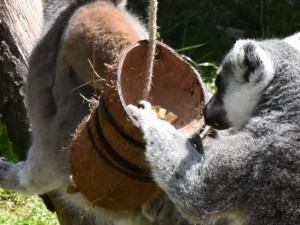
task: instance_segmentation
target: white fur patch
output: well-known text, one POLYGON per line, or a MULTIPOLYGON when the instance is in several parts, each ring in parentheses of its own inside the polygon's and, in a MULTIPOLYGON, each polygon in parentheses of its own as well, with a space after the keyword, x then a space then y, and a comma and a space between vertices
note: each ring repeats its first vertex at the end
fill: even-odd
POLYGON ((297 33, 284 39, 285 43, 286 42, 298 51, 300 52, 300 32, 298 33, 297 33))
POLYGON ((227 118, 231 123, 233 128, 237 129, 242 126, 247 119, 250 118, 252 113, 254 109, 257 105, 259 101, 261 96, 262 88, 258 86, 256 86, 251 83, 240 86, 239 86, 232 84, 233 86, 229 90, 229 92, 225 95, 224 100, 224 107, 227 114, 227 118))
POLYGON ((233 49, 233 62, 236 66, 235 76, 232 77, 233 80, 229 81, 227 92, 224 97, 224 104, 225 110, 227 114, 227 119, 231 122, 232 126, 236 129, 243 125, 246 120, 251 117, 253 111, 257 105, 260 99, 263 90, 269 83, 272 79, 274 74, 274 69, 272 60, 269 56, 255 41, 251 40, 239 40, 235 45, 233 49), (245 81, 240 77, 244 75, 245 69, 242 65, 245 57, 244 45, 250 43, 256 46, 254 54, 262 63, 261 66, 258 66, 253 73, 249 76, 250 82, 243 82, 245 81), (258 80, 258 76, 260 78, 259 82, 254 82, 258 80), (262 80, 261 78, 261 74, 263 74, 262 80))

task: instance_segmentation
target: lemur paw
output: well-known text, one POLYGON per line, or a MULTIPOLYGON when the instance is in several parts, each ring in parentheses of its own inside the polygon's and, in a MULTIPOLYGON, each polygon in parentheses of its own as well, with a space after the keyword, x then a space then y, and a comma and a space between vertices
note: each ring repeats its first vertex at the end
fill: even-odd
POLYGON ((11 163, 7 161, 3 158, 0 158, 0 187, 4 189, 13 190, 19 185, 19 173, 23 166, 23 162, 17 164, 11 163))
POLYGON ((151 109, 151 104, 148 102, 143 100, 138 103, 138 107, 132 105, 128 105, 127 107, 128 111, 133 117, 136 121, 139 126, 139 128, 143 131, 144 135, 144 138, 149 141, 158 141, 155 139, 159 139, 166 138, 165 135, 170 134, 178 135, 178 133, 174 127, 166 121, 157 118, 157 117, 156 113, 153 113, 151 109))
POLYGON ((140 126, 144 123, 155 118, 157 116, 151 112, 151 104, 148 102, 144 100, 142 100, 138 102, 138 106, 131 105, 131 104, 127 106, 128 112, 130 113, 140 126))

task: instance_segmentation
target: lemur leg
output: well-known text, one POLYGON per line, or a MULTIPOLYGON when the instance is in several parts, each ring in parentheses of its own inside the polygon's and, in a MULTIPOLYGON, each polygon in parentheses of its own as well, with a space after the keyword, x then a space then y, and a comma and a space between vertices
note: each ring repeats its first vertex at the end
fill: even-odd
POLYGON ((4 159, 0 159, 0 187, 4 189, 19 192, 26 195, 40 194, 45 193, 52 190, 57 189, 63 186, 68 182, 68 172, 61 173, 63 172, 59 171, 63 169, 61 165, 61 160, 66 160, 60 158, 53 160, 50 155, 39 154, 42 152, 46 154, 52 150, 48 148, 46 152, 40 151, 39 145, 33 144, 30 149, 26 161, 20 162, 16 164, 9 162, 4 159))

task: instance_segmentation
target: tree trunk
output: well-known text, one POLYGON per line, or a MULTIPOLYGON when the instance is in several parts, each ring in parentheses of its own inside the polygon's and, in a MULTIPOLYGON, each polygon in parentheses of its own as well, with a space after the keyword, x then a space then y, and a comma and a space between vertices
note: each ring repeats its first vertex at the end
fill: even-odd
MULTIPOLYGON (((25 160, 27 151, 30 145, 30 137, 29 126, 24 102, 23 89, 24 83, 28 70, 28 58, 36 40, 40 36, 43 22, 43 15, 42 4, 40 0, 0 0, 0 112, 3 116, 3 121, 7 127, 10 140, 12 141, 14 150, 21 160, 25 160)), ((82 225, 95 224, 94 221, 79 210, 67 204, 61 200, 55 191, 41 196, 45 203, 48 209, 56 211, 61 225, 82 225)))
POLYGON ((28 65, 27 61, 30 53, 33 47, 34 40, 38 37, 41 31, 42 23, 42 6, 40 1, 32 0, 1 0, 0 3, 0 112, 3 116, 3 122, 7 125, 9 138, 13 143, 14 150, 21 160, 25 159, 27 150, 30 143, 29 127, 24 104, 22 90, 28 69, 28 65))

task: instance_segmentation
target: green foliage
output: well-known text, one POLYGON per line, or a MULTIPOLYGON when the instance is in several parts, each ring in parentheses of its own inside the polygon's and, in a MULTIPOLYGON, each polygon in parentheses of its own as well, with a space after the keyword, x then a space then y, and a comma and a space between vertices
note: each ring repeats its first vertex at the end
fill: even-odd
POLYGON ((207 76, 202 76, 203 82, 205 83, 206 87, 209 92, 213 93, 216 91, 215 82, 215 72, 217 69, 217 65, 214 63, 207 63, 209 62, 203 63, 198 63, 194 61, 189 57, 184 55, 181 55, 184 59, 192 65, 196 70, 200 72, 200 74, 204 74, 207 76))
MULTIPOLYGON (((228 0, 207 0, 203 1, 195 0, 159 0, 158 24, 159 28, 159 39, 178 51, 192 59, 192 65, 198 69, 207 85, 210 90, 214 90, 215 65, 219 64, 222 58, 231 47, 237 38, 283 37, 295 33, 300 27, 300 1, 296 0, 228 0)), ((129 0, 130 7, 145 18, 147 18, 147 10, 149 0, 143 0, 137 1, 133 0, 129 0)))
POLYGON ((4 191, 0 188, 0 224, 7 225, 59 225, 56 214, 48 211, 40 198, 36 196, 26 197, 12 192, 4 191))
POLYGON ((247 32, 246 37, 283 37, 291 34, 299 30, 300 26, 300 1, 296 0, 267 0, 240 0, 236 1, 230 0, 216 0, 215 2, 219 7, 224 9, 227 13, 227 18, 230 22, 230 26, 241 29, 245 30, 247 32))
POLYGON ((1 122, 1 113, 0 115, 0 156, 5 158, 9 161, 12 162, 18 162, 18 158, 14 152, 13 151, 12 143, 10 142, 8 138, 7 129, 5 125, 1 122))

